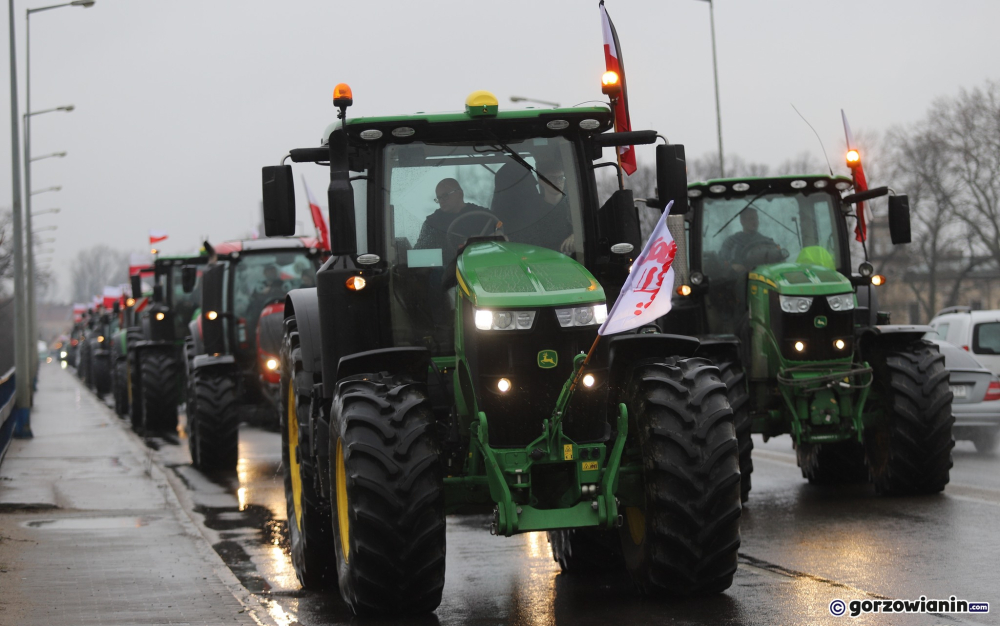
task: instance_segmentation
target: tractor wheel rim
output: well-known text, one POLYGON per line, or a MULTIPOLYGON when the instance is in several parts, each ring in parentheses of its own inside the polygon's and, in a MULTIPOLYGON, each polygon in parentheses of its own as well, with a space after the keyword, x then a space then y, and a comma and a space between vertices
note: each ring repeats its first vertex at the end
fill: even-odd
POLYGON ((626 520, 630 536, 635 545, 640 545, 643 541, 645 537, 645 516, 641 509, 637 507, 626 507, 626 520))
POLYGON ((294 384, 290 381, 287 401, 286 418, 288 433, 289 471, 291 476, 292 496, 296 527, 301 533, 302 527, 302 485, 299 460, 298 459, 298 426, 295 405, 295 395, 294 384))
POLYGON ((338 438, 336 446, 336 482, 338 526, 343 557, 345 563, 349 562, 349 552, 350 548, 349 541, 350 534, 349 529, 348 504, 345 466, 342 439, 338 438))

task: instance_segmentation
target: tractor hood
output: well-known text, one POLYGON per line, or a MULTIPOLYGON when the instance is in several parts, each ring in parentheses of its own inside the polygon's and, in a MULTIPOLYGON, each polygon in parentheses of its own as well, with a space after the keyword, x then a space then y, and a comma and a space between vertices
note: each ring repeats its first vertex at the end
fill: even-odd
POLYGON ((606 298, 603 289, 590 272, 570 257, 542 247, 503 241, 479 241, 467 246, 457 261, 458 286, 476 307, 540 307, 604 302, 606 298))
POLYGON ((829 295, 849 292, 853 292, 853 287, 848 279, 838 272, 823 266, 817 265, 793 263, 781 263, 777 264, 758 266, 749 275, 749 280, 761 282, 775 289, 782 295, 797 295, 808 296, 829 295))

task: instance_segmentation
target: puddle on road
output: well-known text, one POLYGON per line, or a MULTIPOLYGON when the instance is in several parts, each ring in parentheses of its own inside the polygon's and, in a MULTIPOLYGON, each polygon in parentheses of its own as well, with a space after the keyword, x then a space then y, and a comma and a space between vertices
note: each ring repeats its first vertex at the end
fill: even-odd
POLYGON ((97 517, 93 518, 66 518, 33 520, 22 523, 22 526, 29 528, 57 530, 94 530, 136 528, 146 526, 155 518, 147 517, 97 517))

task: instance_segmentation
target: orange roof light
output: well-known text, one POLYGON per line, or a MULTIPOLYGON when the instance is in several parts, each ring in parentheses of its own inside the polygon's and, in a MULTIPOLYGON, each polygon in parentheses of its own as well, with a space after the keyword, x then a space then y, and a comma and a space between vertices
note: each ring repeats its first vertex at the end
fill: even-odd
POLYGON ((855 149, 850 149, 846 154, 846 160, 848 167, 855 167, 860 164, 860 153, 855 149))
POLYGON ((617 96, 621 91, 620 79, 618 73, 614 71, 606 71, 602 77, 602 93, 612 96, 617 96))
POLYGON ((333 93, 333 102, 334 106, 339 108, 348 107, 353 104, 353 97, 351 88, 345 83, 340 83, 335 86, 333 93))

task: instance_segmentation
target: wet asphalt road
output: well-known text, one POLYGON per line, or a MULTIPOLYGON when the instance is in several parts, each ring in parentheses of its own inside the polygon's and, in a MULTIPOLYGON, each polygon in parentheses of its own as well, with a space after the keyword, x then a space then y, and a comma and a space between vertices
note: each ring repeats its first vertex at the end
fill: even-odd
MULTIPOLYGON (((412 623, 493 625, 588 624, 772 624, 813 623, 902 624, 1000 624, 1000 585, 996 573, 1000 563, 1000 455, 978 455, 970 443, 957 442, 950 486, 939 496, 889 499, 876 496, 870 486, 823 488, 809 486, 800 476, 788 437, 756 442, 753 490, 743 516, 740 566, 732 587, 722 595, 700 600, 661 602, 637 597, 623 571, 582 578, 561 575, 543 532, 502 539, 489 535, 487 517, 452 517, 448 523, 447 579, 442 604, 433 616, 412 623), (867 615, 854 620, 829 614, 832 600, 944 598, 954 594, 961 599, 991 602, 991 614, 867 615)), ((234 475, 205 476, 190 467, 185 442, 150 442, 161 462, 172 470, 188 496, 180 499, 196 511, 217 551, 247 588, 255 594, 276 624, 347 624, 353 618, 335 591, 324 594, 300 590, 288 556, 279 434, 246 426, 241 431, 239 471, 234 475)))

